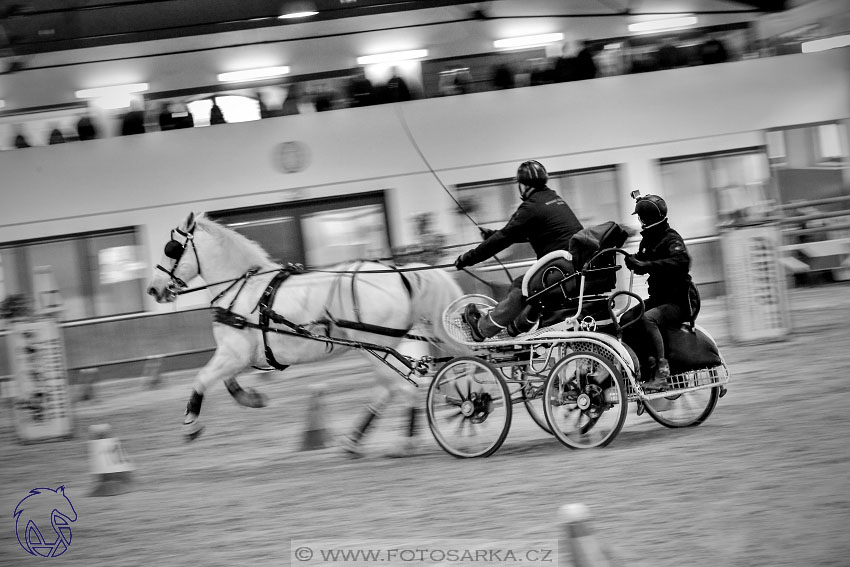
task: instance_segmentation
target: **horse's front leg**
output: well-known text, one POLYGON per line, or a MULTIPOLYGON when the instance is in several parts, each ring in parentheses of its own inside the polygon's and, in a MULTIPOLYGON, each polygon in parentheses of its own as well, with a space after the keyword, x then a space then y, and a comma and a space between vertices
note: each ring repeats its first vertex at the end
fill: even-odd
MULTIPOLYGON (((250 363, 249 357, 239 354, 231 349, 226 349, 219 346, 210 360, 198 373, 187 407, 183 424, 184 434, 188 440, 193 440, 199 436, 204 428, 199 418, 205 392, 215 380, 222 380, 227 383, 232 380, 235 384, 235 376, 247 367, 250 363)), ((232 386, 228 385, 228 389, 233 396, 232 386)), ((255 396, 261 397, 261 395, 253 392, 255 396)), ((253 407, 261 407, 259 404, 253 407)), ((241 391, 246 394, 249 392, 241 391)))

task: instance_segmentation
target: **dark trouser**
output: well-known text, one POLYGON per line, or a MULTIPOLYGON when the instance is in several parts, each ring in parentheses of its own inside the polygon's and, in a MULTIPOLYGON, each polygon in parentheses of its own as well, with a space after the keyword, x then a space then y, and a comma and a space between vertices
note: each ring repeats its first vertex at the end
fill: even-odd
MULTIPOLYGON (((661 329, 665 327, 674 327, 680 325, 684 322, 682 308, 678 305, 671 303, 665 303, 651 307, 651 302, 647 302, 647 309, 640 321, 635 324, 639 331, 643 332, 648 339, 657 359, 666 358, 665 349, 661 329)), ((628 311, 623 317, 623 321, 632 320, 637 313, 639 305, 628 311)))
POLYGON ((505 328, 518 316, 522 313, 524 305, 522 294, 522 285, 523 275, 513 280, 507 296, 498 303, 488 315, 483 315, 479 321, 478 328, 484 337, 492 337, 499 333, 499 331, 505 328))

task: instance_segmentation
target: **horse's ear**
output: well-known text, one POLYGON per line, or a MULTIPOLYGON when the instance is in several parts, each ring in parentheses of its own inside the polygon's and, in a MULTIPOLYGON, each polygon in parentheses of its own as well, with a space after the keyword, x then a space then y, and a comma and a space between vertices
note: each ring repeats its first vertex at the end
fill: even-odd
POLYGON ((190 212, 190 213, 186 220, 186 230, 187 232, 191 232, 194 228, 195 222, 195 216, 194 212, 190 212))

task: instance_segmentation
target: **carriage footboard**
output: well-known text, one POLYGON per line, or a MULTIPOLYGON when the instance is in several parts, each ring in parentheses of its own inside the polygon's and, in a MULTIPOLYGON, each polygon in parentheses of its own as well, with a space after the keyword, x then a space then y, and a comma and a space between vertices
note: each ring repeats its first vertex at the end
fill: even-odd
MULTIPOLYGON (((668 390, 643 395, 643 399, 657 399, 694 391, 718 387, 723 387, 729 382, 730 376, 726 365, 720 365, 714 367, 688 371, 672 375, 668 380, 668 390)), ((627 382, 627 395, 629 403, 640 400, 641 396, 635 391, 631 383, 627 382)))

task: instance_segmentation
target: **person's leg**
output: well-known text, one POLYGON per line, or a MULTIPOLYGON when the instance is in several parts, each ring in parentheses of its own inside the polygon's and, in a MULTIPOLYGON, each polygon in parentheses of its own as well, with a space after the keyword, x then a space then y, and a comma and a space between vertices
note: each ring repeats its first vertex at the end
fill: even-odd
POLYGON ((663 384, 670 375, 669 363, 667 359, 663 341, 662 328, 682 323, 682 310, 678 305, 668 303, 659 305, 647 311, 644 315, 643 320, 644 328, 650 340, 656 359, 656 368, 653 383, 663 384))
POLYGON ((518 278, 513 281, 506 297, 501 301, 488 313, 483 314, 479 320, 478 325, 478 329, 485 338, 494 336, 504 329, 522 312, 523 306, 523 301, 521 285, 522 278, 518 278))

